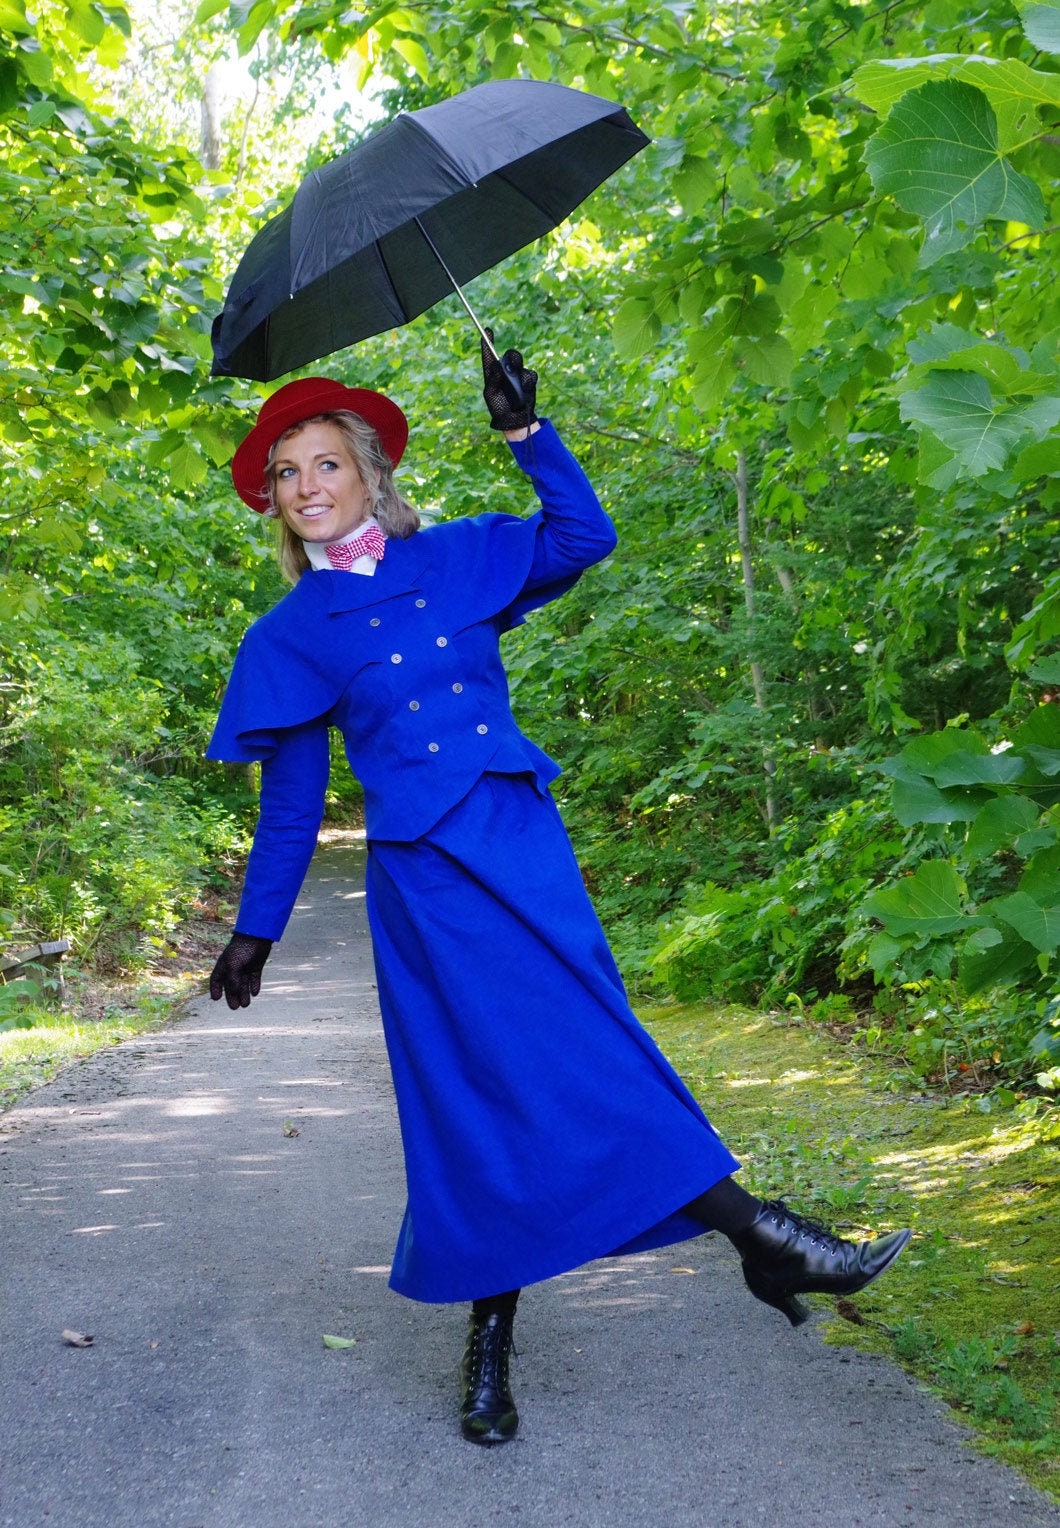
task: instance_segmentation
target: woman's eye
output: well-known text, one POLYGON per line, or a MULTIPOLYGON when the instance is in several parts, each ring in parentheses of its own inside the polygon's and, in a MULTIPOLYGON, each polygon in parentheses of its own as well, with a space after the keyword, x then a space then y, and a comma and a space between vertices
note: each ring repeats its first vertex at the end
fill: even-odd
POLYGON ((333 471, 338 469, 338 463, 330 459, 322 462, 321 465, 322 470, 333 471))
POLYGON ((278 470, 277 475, 278 480, 286 479, 294 475, 295 471, 294 467, 283 467, 278 470))

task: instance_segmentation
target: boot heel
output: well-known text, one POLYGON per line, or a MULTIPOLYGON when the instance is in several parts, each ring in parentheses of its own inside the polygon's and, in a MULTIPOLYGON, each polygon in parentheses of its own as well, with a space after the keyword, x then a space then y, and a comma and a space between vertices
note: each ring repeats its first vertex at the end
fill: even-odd
POLYGON ((796 1327, 807 1321, 811 1313, 810 1309, 794 1294, 786 1292, 774 1292, 764 1281, 748 1270, 747 1265, 742 1265, 745 1281, 749 1290, 757 1299, 784 1314, 792 1326, 796 1327))

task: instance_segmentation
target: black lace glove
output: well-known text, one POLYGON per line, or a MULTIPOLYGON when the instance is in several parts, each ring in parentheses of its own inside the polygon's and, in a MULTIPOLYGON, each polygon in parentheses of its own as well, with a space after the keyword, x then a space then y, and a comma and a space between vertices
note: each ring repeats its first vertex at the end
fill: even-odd
MULTIPOLYGON (((492 353, 488 345, 483 340, 481 347, 484 383, 483 395, 491 417, 491 428, 504 431, 514 431, 527 428, 536 421, 535 408, 538 373, 524 368, 523 358, 517 350, 510 349, 498 360, 492 353)), ((492 343, 493 331, 488 328, 484 330, 492 343)))
POLYGON ((272 947, 272 940, 235 932, 218 959, 210 976, 210 996, 215 1001, 224 996, 230 1009, 250 1006, 251 997, 259 995, 261 984, 261 973, 272 947))

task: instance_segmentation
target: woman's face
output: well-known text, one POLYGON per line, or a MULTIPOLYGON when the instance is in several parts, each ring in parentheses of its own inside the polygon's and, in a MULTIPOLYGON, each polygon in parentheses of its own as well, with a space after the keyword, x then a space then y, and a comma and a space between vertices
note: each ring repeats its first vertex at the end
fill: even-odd
POLYGON ((280 443, 275 460, 274 497, 282 518, 294 533, 304 540, 316 543, 332 543, 342 539, 364 521, 371 513, 371 497, 338 426, 330 421, 318 421, 307 425, 280 443))

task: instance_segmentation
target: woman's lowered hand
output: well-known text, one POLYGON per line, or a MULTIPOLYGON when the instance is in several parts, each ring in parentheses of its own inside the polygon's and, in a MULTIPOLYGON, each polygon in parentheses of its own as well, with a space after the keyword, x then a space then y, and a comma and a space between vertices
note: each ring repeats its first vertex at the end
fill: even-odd
POLYGON ((271 950, 272 940, 235 932, 218 959, 210 976, 210 996, 215 1001, 224 996, 231 1010, 249 1006, 252 997, 260 993, 262 970, 271 950))

